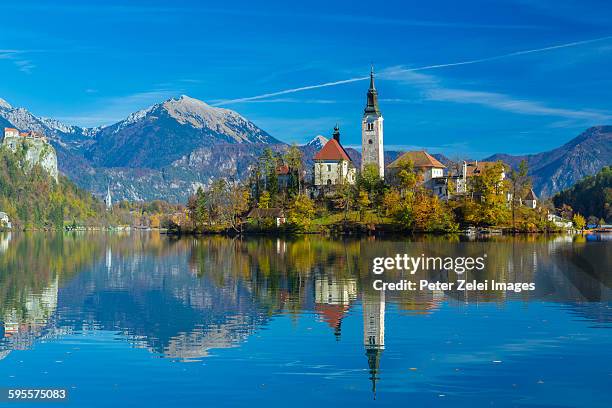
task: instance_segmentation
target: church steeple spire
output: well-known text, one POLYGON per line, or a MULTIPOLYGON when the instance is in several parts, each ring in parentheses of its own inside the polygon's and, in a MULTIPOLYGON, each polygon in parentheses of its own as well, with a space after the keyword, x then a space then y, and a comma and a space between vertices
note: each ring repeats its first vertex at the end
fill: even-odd
POLYGON ((380 112, 378 104, 378 98, 377 91, 375 87, 374 78, 374 69, 371 65, 370 80, 370 84, 367 95, 367 104, 364 113, 365 115, 370 114, 380 115, 380 112))

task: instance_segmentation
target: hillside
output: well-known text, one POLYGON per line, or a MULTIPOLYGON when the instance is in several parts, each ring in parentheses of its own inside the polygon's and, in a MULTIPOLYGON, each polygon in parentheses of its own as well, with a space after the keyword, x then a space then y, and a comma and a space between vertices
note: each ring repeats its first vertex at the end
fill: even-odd
POLYGON ((598 219, 602 218, 607 222, 612 222, 612 167, 605 167, 594 176, 588 176, 581 180, 570 188, 558 193, 552 198, 556 208, 565 204, 571 206, 575 211, 587 217, 592 215, 598 219))
POLYGON ((529 168, 529 173, 532 178, 534 189, 539 196, 550 196, 559 191, 571 186, 584 177, 595 174, 603 167, 612 164, 612 126, 598 126, 590 128, 561 147, 549 151, 531 155, 516 156, 504 154, 496 154, 484 160, 489 161, 501 160, 516 168, 522 160, 526 160, 529 168))
POLYGON ((25 160, 23 151, 14 153, 7 148, 0 147, 0 210, 8 214, 14 228, 62 228, 65 222, 70 223, 75 222, 80 225, 102 225, 106 216, 103 204, 92 197, 90 193, 79 188, 62 175, 57 183, 39 164, 29 168, 22 165, 25 160))

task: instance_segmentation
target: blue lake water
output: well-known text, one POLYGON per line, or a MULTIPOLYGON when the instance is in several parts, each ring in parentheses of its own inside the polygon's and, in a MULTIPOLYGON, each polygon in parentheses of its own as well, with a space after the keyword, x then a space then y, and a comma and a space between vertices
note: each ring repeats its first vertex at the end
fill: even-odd
MULTIPOLYGON (((599 237, 535 236, 468 241, 458 237, 372 238, 342 240, 311 236, 295 238, 174 238, 156 234, 10 234, 0 235, 0 388, 68 388, 70 400, 57 406, 231 406, 276 405, 305 406, 345 403, 358 406, 541 407, 612 407, 612 242, 599 237), (466 280, 535 283, 536 291, 455 291, 380 292, 372 290, 372 258, 398 253, 423 254, 438 256, 474 256, 487 253, 486 270, 462 274, 466 280)), ((453 271, 419 271, 414 278, 454 282, 458 277, 453 271)), ((389 283, 406 277, 396 271, 382 275, 389 283)), ((28 406, 13 401, 5 406, 28 406)))

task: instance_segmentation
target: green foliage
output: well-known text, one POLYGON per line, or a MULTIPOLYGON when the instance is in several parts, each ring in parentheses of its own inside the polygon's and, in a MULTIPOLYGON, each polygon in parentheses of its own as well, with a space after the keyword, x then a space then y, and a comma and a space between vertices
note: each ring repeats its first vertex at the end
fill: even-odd
POLYGON ((271 195, 268 191, 264 191, 259 198, 258 207, 263 209, 267 209, 270 208, 271 199, 271 195))
POLYGON ((478 177, 473 177, 470 187, 470 193, 474 199, 466 203, 464 211, 465 219, 468 223, 481 226, 501 226, 507 223, 510 217, 508 206, 506 204, 506 193, 508 189, 507 183, 501 179, 501 175, 504 169, 502 162, 497 162, 494 166, 486 167, 478 177))
POLYGON ((283 157, 283 162, 288 166, 290 179, 288 187, 288 193, 290 194, 301 193, 302 188, 302 184, 303 156, 301 151, 296 145, 292 145, 288 150, 283 157))
POLYGON ((443 202, 436 196, 431 195, 429 192, 421 191, 414 202, 413 214, 414 216, 414 226, 416 230, 428 232, 456 232, 458 229, 458 225, 455 221, 453 213, 447 204, 443 202))
POLYGON ((575 228, 579 230, 581 230, 585 228, 586 224, 586 220, 582 215, 578 214, 574 214, 573 218, 572 220, 575 228))
POLYGON ((603 167, 600 172, 593 176, 589 176, 583 179, 570 188, 559 193, 554 196, 553 200, 555 207, 569 206, 579 213, 598 218, 602 218, 607 222, 612 222, 612 166, 603 167))
POLYGON ((0 150, 0 210, 7 212, 15 228, 26 229, 60 229, 71 222, 75 224, 86 226, 93 226, 106 225, 109 219, 103 204, 89 193, 78 188, 65 177, 60 176, 59 182, 55 182, 41 166, 35 165, 30 168, 24 165, 24 150, 19 150, 15 153, 3 147, 0 150))
POLYGON ((310 227, 315 214, 314 202, 305 195, 296 195, 291 203, 288 215, 288 222, 297 229, 302 231, 306 230, 310 227))
POLYGON ((512 169, 508 175, 511 197, 512 225, 513 229, 516 229, 516 214, 517 208, 520 204, 522 199, 527 195, 531 188, 531 181, 527 174, 528 174, 528 166, 526 160, 521 160, 518 170, 512 169))
POLYGON ((250 199, 250 195, 247 189, 243 186, 236 184, 230 183, 223 179, 220 179, 213 182, 209 190, 205 191, 201 188, 188 200, 187 208, 192 229, 200 232, 204 230, 213 231, 218 231, 230 229, 240 230, 242 222, 242 217, 248 209, 248 204, 250 199))

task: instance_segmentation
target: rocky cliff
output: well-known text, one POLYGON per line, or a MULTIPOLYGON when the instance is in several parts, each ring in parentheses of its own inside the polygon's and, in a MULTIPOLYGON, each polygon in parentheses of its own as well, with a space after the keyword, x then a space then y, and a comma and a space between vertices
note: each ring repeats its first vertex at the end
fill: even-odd
POLYGON ((58 180, 58 164, 56 151, 46 139, 41 137, 5 136, 3 140, 2 145, 14 152, 23 152, 23 157, 26 167, 31 167, 35 165, 39 165, 48 172, 51 177, 57 182, 58 180))

